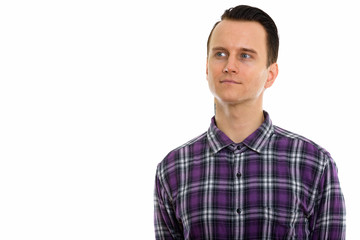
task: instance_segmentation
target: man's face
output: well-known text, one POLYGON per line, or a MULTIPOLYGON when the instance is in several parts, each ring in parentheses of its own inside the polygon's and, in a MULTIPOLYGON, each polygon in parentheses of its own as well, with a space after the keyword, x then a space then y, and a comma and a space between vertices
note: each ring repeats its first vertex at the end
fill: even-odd
POLYGON ((276 62, 267 68, 267 58, 266 35, 265 29, 257 22, 242 21, 222 20, 215 28, 211 37, 206 68, 206 74, 210 89, 216 100, 228 104, 236 104, 260 100, 265 89, 271 86, 277 75, 277 67, 276 62))

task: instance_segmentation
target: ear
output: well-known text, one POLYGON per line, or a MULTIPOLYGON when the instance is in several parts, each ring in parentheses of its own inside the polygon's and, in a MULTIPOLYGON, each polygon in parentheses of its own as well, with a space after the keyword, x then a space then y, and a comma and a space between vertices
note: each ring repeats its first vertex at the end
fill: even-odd
POLYGON ((278 74, 278 67, 277 63, 274 63, 270 65, 269 68, 268 72, 268 76, 267 80, 265 84, 265 88, 268 88, 272 86, 278 74))

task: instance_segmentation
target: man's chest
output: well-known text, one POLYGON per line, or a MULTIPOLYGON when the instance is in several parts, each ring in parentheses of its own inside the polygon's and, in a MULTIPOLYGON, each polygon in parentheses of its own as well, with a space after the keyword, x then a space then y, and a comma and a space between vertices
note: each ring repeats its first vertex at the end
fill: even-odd
MULTIPOLYGON (((241 239, 245 236, 249 239, 258 239, 262 238, 269 239, 306 239, 309 234, 307 216, 313 190, 309 184, 314 176, 310 174, 303 174, 305 166, 300 162, 292 161, 286 156, 266 156, 254 154, 231 154, 225 153, 209 158, 204 161, 194 161, 183 169, 183 177, 179 185, 179 193, 175 202, 176 212, 184 227, 184 234, 188 233, 189 238, 202 239, 201 236, 209 236, 213 239, 225 239, 234 238, 241 239)), ((204 239, 212 239, 208 237, 204 239)))

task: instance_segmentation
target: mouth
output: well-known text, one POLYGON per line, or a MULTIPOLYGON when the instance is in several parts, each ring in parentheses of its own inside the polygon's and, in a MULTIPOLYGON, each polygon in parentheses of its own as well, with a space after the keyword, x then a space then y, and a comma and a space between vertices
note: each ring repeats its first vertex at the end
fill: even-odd
POLYGON ((226 80, 221 80, 220 83, 231 84, 240 84, 242 83, 229 79, 224 79, 226 80))

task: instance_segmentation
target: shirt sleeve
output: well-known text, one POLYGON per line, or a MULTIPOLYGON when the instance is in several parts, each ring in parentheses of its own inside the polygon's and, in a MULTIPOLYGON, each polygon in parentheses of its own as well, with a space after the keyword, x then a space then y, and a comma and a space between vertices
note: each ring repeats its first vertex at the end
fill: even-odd
POLYGON ((156 174, 155 186, 154 197, 154 220, 155 234, 156 240, 179 240, 184 239, 182 231, 182 227, 181 223, 177 220, 175 212, 173 206, 172 202, 160 180, 158 174, 156 174))
POLYGON ((317 190, 318 195, 316 199, 316 204, 314 209, 314 213, 310 220, 313 225, 313 229, 310 239, 315 240, 345 240, 346 220, 345 201, 341 190, 339 181, 338 177, 337 168, 334 161, 330 158, 326 165, 323 173, 319 183, 318 192, 317 190))

